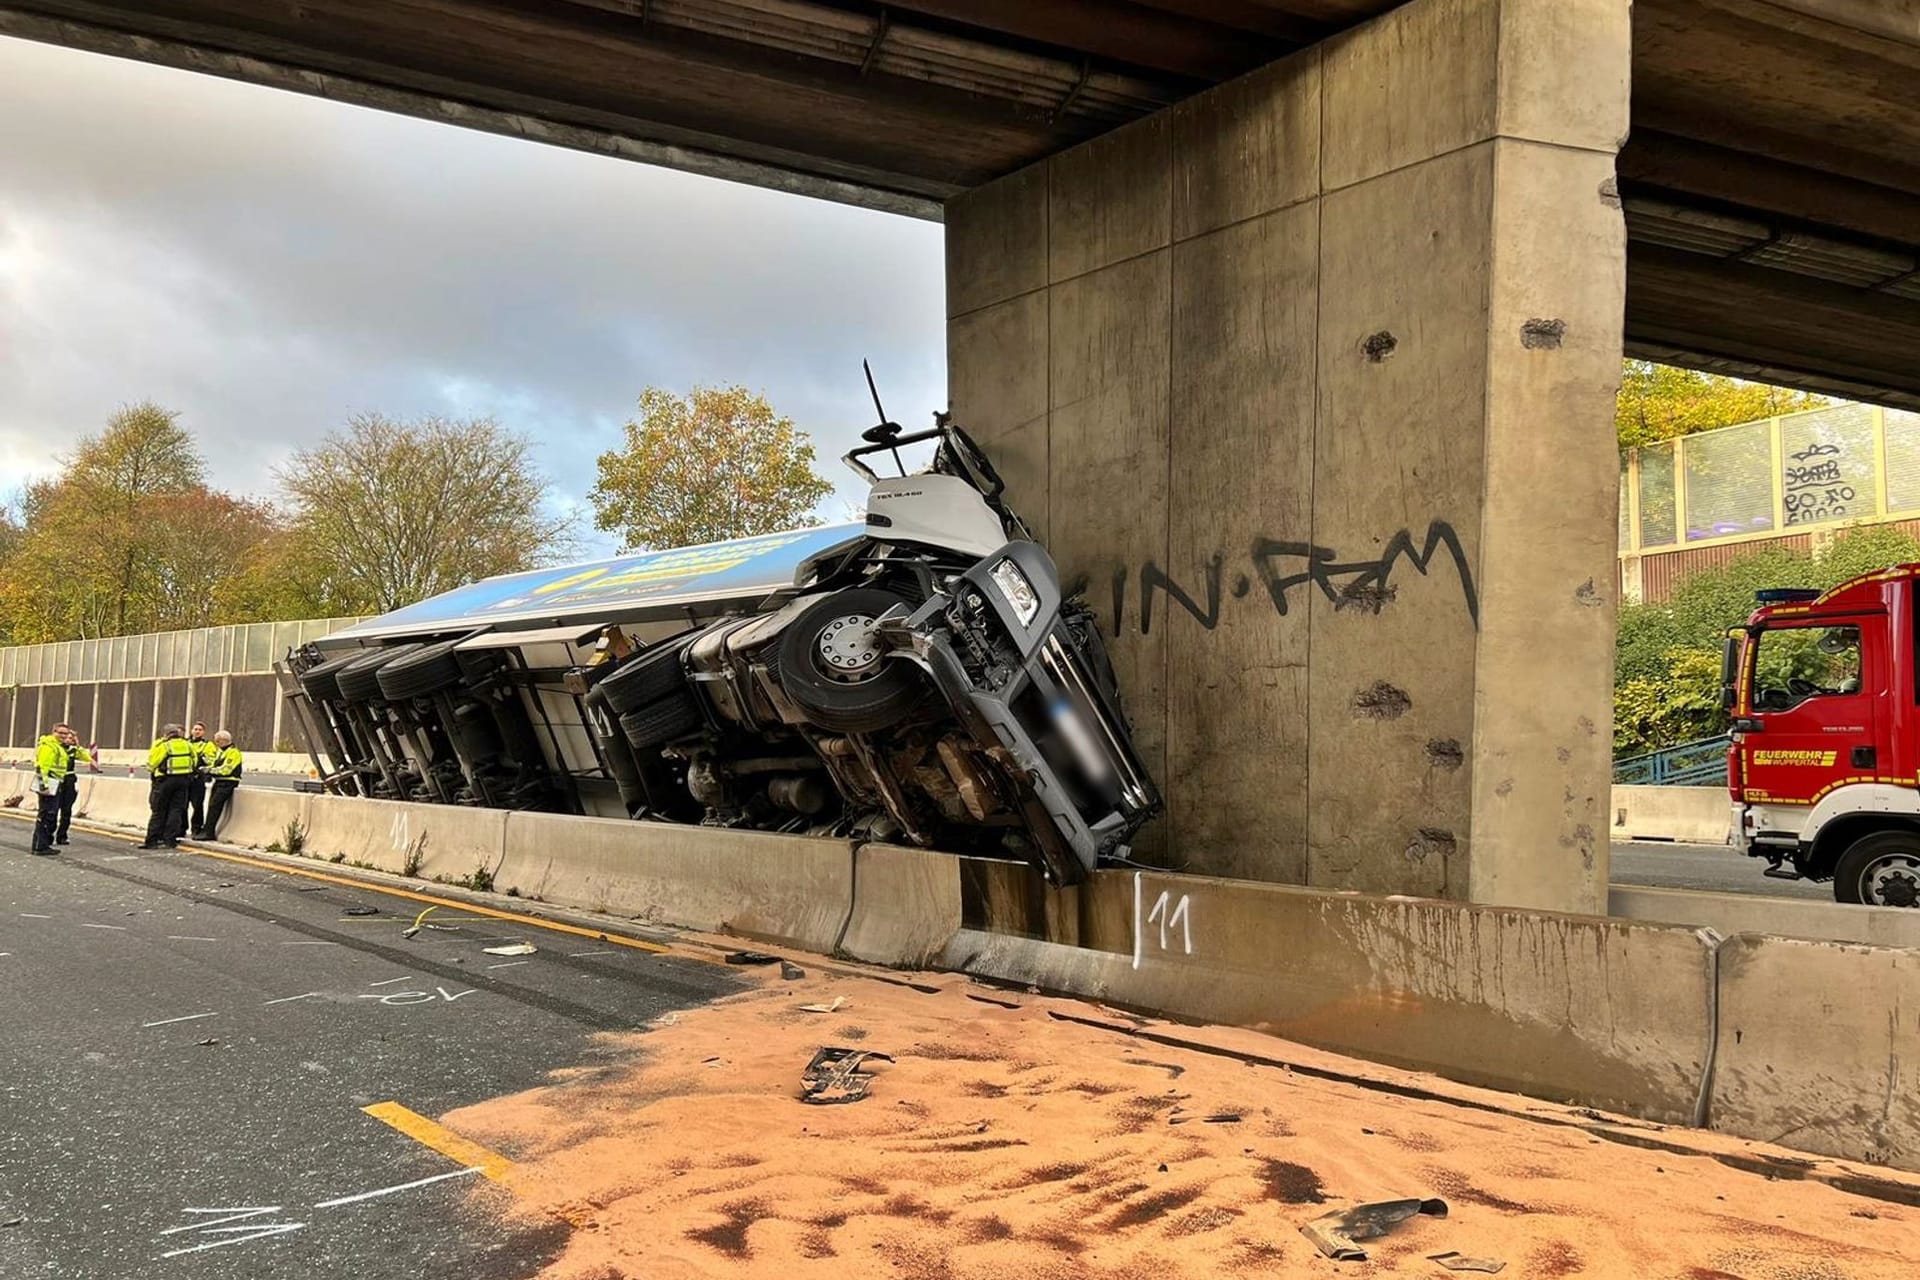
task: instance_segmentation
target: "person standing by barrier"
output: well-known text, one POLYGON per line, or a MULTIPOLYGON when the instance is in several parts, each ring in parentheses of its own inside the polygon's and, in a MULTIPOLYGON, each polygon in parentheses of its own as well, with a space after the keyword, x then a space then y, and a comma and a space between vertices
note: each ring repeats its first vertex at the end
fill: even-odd
POLYGON ((214 735, 215 754, 209 770, 211 780, 205 825, 194 831, 194 838, 201 840, 217 839, 220 824, 243 774, 243 754, 232 742, 232 735, 223 728, 214 735))
POLYGON ((178 723, 166 725, 149 752, 150 792, 150 817, 145 839, 139 849, 173 848, 186 830, 188 784, 200 760, 198 748, 184 736, 178 723))
POLYGON ((66 725, 55 725, 37 742, 35 754, 35 772, 32 785, 38 805, 31 847, 32 854, 46 856, 54 853, 53 841, 58 818, 60 790, 71 769, 71 761, 61 735, 66 725))
POLYGON ((218 751, 214 743, 207 740, 207 729, 204 722, 196 722, 191 726, 189 741, 195 750, 195 768, 188 781, 186 793, 188 820, 182 832, 202 830, 205 819, 205 803, 207 784, 211 765, 218 751))
POLYGON ((59 736, 66 753, 67 769, 58 794, 58 816, 53 843, 64 846, 68 844, 72 817, 77 800, 78 784, 78 768, 82 763, 94 772, 98 771, 93 752, 89 749, 78 744, 77 735, 67 724, 55 725, 55 734, 59 736))

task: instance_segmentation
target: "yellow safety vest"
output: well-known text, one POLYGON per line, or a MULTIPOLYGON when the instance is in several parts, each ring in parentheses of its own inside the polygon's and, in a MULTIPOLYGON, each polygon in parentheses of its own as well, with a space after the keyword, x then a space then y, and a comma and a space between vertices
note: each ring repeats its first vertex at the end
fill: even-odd
POLYGON ((210 767, 214 777, 218 779, 238 779, 243 771, 243 755, 237 747, 229 746, 216 752, 210 767))
POLYGON ((149 752, 149 771, 152 776, 187 776, 194 771, 199 755, 195 745, 183 737, 174 737, 156 741, 149 752))
POLYGON ((54 781, 59 781, 72 771, 72 757, 63 743, 54 734, 43 735, 37 744, 35 763, 36 770, 41 776, 54 781))

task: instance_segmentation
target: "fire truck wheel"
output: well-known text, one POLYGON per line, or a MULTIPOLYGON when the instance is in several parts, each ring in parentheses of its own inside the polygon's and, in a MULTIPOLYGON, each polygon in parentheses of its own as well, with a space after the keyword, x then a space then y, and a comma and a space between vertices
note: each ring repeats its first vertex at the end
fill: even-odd
POLYGON ((1920 907, 1920 832, 1884 831, 1865 836, 1846 849, 1838 861, 1834 875, 1834 890, 1836 902, 1913 908, 1920 907))

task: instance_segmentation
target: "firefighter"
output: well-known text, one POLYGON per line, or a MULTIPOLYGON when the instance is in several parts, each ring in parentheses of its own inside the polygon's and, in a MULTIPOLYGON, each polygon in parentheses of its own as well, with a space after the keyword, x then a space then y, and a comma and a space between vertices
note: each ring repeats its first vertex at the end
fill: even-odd
POLYGON ((209 769, 211 779, 205 826, 194 831, 194 839, 205 840, 217 839, 220 824, 243 774, 243 754, 232 742, 232 735, 223 729, 215 734, 213 741, 216 751, 209 769))
POLYGON ((150 818, 144 842, 138 847, 142 849, 174 848, 186 829, 187 787, 200 761, 199 749, 185 737, 179 724, 168 724, 149 752, 150 790, 150 818))
POLYGON ((54 844, 68 845, 72 817, 77 800, 78 782, 78 766, 84 763, 91 771, 98 772, 94 750, 79 745, 76 734, 67 724, 55 725, 55 733, 60 737, 67 756, 67 769, 58 794, 58 820, 54 835, 54 844))
POLYGON ((71 771, 72 763, 62 736, 67 727, 63 724, 55 724, 37 742, 35 756, 35 772, 32 788, 37 797, 38 807, 30 851, 37 856, 54 854, 54 838, 57 826, 61 789, 71 771))
POLYGON ((188 809, 188 821, 183 830, 200 831, 205 821, 204 811, 207 783, 212 762, 219 752, 217 746, 207 739, 207 728, 203 722, 196 722, 191 726, 189 741, 195 750, 195 769, 189 776, 186 791, 186 802, 188 809))

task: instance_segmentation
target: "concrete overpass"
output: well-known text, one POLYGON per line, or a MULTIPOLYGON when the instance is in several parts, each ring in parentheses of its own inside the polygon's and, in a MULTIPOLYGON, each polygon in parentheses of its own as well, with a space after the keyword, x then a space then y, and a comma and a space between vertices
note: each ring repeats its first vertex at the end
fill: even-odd
POLYGON ((1 31, 947 221, 953 407, 997 450, 1020 501, 1106 616, 1139 727, 1171 799, 1161 856, 1199 870, 1273 880, 1604 911, 1615 462, 1610 403, 1621 351, 1920 407, 1920 4, 1908 0, 1154 0, 176 0, 0 0, 1 31))

